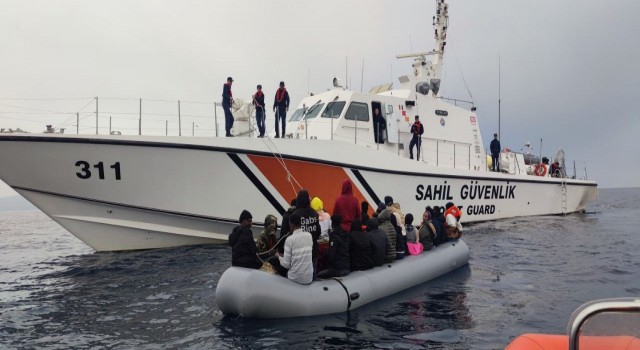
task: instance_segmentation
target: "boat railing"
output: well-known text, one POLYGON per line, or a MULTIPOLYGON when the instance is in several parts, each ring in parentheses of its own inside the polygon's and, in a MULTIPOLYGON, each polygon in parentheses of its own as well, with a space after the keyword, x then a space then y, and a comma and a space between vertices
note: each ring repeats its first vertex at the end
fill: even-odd
POLYGON ((640 311, 640 299, 634 298, 616 298, 614 299, 605 299, 589 302, 584 304, 574 311, 567 326, 567 332, 569 336, 569 349, 576 350, 580 348, 581 343, 586 343, 590 341, 589 337, 597 336, 601 338, 606 337, 611 339, 611 344, 623 342, 624 344, 635 345, 629 348, 637 349, 640 344, 640 311))
POLYGON ((469 101, 458 99, 443 97, 438 97, 438 99, 451 103, 452 103, 456 106, 461 107, 467 109, 471 111, 475 111, 475 106, 473 101, 469 101))

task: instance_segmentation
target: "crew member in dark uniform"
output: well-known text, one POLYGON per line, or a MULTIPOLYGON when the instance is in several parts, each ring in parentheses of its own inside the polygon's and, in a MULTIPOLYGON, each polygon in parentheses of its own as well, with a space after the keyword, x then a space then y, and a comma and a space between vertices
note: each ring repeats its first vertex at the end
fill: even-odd
POLYGON ((256 121, 259 132, 259 137, 264 137, 265 131, 265 122, 266 116, 265 109, 264 94, 262 91, 262 85, 257 85, 257 91, 253 97, 253 104, 256 109, 256 121))
POLYGON ((410 159, 413 159, 413 149, 414 145, 417 146, 417 160, 420 161, 421 136, 424 132, 424 128, 419 120, 419 116, 417 114, 415 117, 415 121, 411 127, 412 138, 410 142, 410 159))
POLYGON ((380 113, 380 111, 377 107, 374 111, 373 121, 374 125, 374 138, 375 142, 379 144, 383 144, 384 142, 384 131, 386 128, 386 122, 384 118, 380 113))
POLYGON ((280 120, 281 120, 282 128, 282 137, 284 138, 285 134, 286 124, 286 113, 288 112, 290 100, 289 95, 285 87, 285 84, 282 80, 279 84, 279 89, 277 89, 274 102, 273 109, 275 113, 275 124, 276 138, 280 138, 279 127, 280 120))
POLYGON ((497 133, 494 133, 494 138, 491 142, 490 145, 490 149, 492 157, 492 170, 495 171, 500 172, 499 160, 499 156, 501 148, 500 142, 499 142, 497 133))
POLYGON ((222 102, 222 106, 224 111, 225 117, 225 125, 226 137, 234 137, 231 134, 231 129, 234 123, 234 118, 231 111, 231 107, 233 103, 233 100, 231 88, 233 81, 232 77, 228 77, 226 82, 223 87, 222 102))

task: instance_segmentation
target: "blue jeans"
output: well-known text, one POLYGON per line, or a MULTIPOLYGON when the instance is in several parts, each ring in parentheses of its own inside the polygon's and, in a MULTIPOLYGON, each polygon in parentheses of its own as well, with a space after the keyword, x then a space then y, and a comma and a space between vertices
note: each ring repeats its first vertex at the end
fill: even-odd
POLYGON ((420 158, 420 154, 421 140, 419 137, 413 136, 412 140, 410 142, 410 159, 413 159, 413 147, 416 146, 417 150, 417 160, 421 159, 420 158))
POLYGON ((226 136, 230 136, 231 134, 230 132, 234 123, 234 118, 232 114, 230 109, 232 105, 223 104, 222 106, 224 111, 225 117, 225 126, 226 136))
POLYGON ((279 123, 281 120, 282 128, 282 137, 286 136, 285 135, 286 125, 286 107, 282 107, 278 106, 277 108, 276 106, 275 125, 276 137, 280 137, 279 128, 279 123))
POLYGON ((257 125, 259 132, 260 137, 263 137, 265 133, 265 116, 264 109, 260 107, 259 106, 256 110, 256 119, 257 125))

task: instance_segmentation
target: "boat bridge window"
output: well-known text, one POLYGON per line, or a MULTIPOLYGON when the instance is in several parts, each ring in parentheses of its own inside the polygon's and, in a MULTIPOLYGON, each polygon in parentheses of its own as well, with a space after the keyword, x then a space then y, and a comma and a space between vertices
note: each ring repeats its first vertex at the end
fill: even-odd
POLYGON ((323 113, 321 115, 322 118, 339 118, 343 110, 346 103, 345 101, 335 101, 337 102, 332 102, 328 103, 327 107, 323 113))
POLYGON ((368 104, 356 102, 352 102, 349 106, 345 115, 346 120, 369 121, 369 111, 368 104))
POLYGON ((325 104, 323 103, 319 103, 321 104, 318 104, 311 106, 307 112, 306 116, 303 118, 306 120, 315 118, 322 110, 325 104))
POLYGON ((302 108, 296 110, 289 120, 289 122, 293 121, 297 121, 301 120, 304 113, 304 109, 302 108))

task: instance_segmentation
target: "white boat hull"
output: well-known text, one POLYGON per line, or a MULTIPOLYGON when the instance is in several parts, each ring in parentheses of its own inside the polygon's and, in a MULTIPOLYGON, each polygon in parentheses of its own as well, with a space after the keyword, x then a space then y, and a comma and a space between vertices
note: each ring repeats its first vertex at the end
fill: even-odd
POLYGON ((463 240, 448 242, 420 255, 406 257, 401 260, 365 271, 355 271, 344 277, 313 282, 309 285, 302 285, 279 276, 256 270, 238 267, 231 267, 224 272, 216 287, 216 302, 223 313, 253 318, 284 318, 323 315, 348 311, 431 280, 467 264, 469 259, 469 248, 463 240))
POLYGON ((464 223, 523 216, 570 213, 584 210, 588 202, 597 197, 597 185, 592 181, 565 180, 566 195, 562 195, 563 183, 561 179, 502 174, 466 169, 439 168, 366 147, 335 141, 285 139, 269 140, 250 138, 197 138, 122 136, 1 136, 0 140, 0 178, 73 234, 98 251, 143 249, 226 241, 242 209, 250 210, 258 227, 267 214, 282 214, 301 187, 323 200, 328 211, 332 209, 334 201, 340 194, 342 180, 349 179, 354 183, 354 191, 359 200, 369 202, 371 208, 388 194, 401 204, 404 212, 420 215, 427 205, 442 205, 451 200, 462 208, 464 223))

